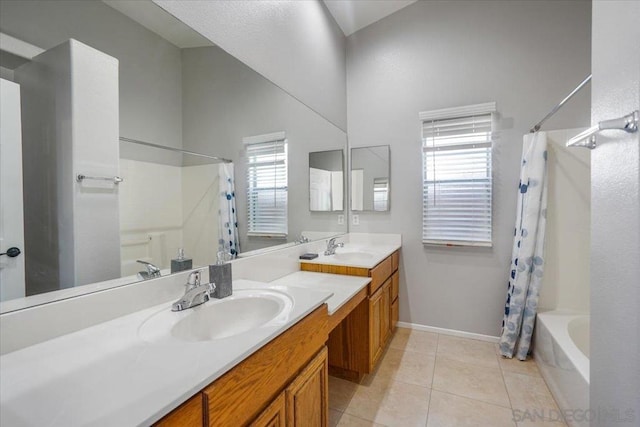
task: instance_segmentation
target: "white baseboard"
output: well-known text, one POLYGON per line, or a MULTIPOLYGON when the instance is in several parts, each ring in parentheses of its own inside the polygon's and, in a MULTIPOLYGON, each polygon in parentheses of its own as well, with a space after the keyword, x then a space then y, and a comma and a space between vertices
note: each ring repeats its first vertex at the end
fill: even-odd
POLYGON ((495 343, 499 343, 499 337, 480 334, 456 330, 436 327, 404 322, 397 322, 397 326, 400 327, 423 331, 432 332, 441 334, 473 339, 495 343))

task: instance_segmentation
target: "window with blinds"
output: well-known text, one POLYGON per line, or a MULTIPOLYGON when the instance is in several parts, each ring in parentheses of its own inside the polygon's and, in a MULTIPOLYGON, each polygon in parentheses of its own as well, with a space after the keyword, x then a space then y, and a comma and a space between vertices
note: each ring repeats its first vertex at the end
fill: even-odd
POLYGON ((245 138, 247 161, 247 220, 248 236, 279 237, 286 237, 288 232, 287 210, 287 194, 288 190, 287 173, 287 144, 283 134, 278 133, 261 137, 245 138))
POLYGON ((492 242, 492 112, 496 110, 494 102, 480 105, 421 113, 422 125, 423 153, 423 243, 432 244, 474 246, 491 246, 492 242))

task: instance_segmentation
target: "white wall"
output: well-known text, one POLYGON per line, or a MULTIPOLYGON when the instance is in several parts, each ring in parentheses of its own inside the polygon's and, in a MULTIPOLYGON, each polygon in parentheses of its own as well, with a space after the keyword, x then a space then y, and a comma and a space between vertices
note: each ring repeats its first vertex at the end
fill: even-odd
MULTIPOLYGON (((640 416, 640 257, 640 133, 627 134, 610 131, 598 136, 598 147, 592 151, 591 183, 592 188, 591 312, 590 397, 591 409, 620 415, 621 422, 604 415, 591 422, 591 427, 602 427, 639 425, 640 416)), ((593 7, 593 55, 592 123, 625 115, 640 107, 640 2, 614 1, 595 1, 593 7)))
MULTIPOLYGON (((566 1, 506 2, 465 1, 445 2, 420 1, 354 34, 347 39, 348 133, 351 147, 391 144, 391 211, 387 213, 359 213, 361 226, 351 226, 350 231, 402 233, 403 239, 400 297, 400 321, 491 335, 499 335, 506 292, 516 206, 516 193, 523 135, 590 72, 590 2, 566 1), (496 100, 500 119, 494 151, 494 245, 492 249, 472 248, 468 249, 423 247, 421 240, 421 149, 419 112, 496 100)), ((546 125, 545 129, 586 126, 588 122, 589 88, 580 93, 546 125)))
POLYGON ((342 129, 346 130, 345 41, 343 34, 322 2, 318 0, 308 1, 208 1, 190 2, 171 0, 153 0, 160 6, 228 52, 312 108, 342 129))
POLYGON ((219 188, 219 165, 215 164, 182 167, 182 190, 183 246, 188 249, 187 257, 192 258, 194 267, 207 265, 214 262, 218 251, 219 229, 219 204, 221 198, 219 188))
POLYGON ((297 239, 302 231, 325 231, 346 232, 346 225, 338 225, 337 216, 340 212, 309 212, 309 180, 308 153, 322 150, 343 149, 346 145, 346 134, 238 60, 217 47, 183 49, 183 100, 184 148, 195 152, 211 154, 231 159, 235 162, 237 212, 240 232, 241 253, 285 242, 279 239, 275 242, 271 239, 246 238, 246 158, 242 139, 246 137, 284 131, 288 142, 288 242, 297 239))
POLYGON ((75 179, 77 173, 92 176, 115 176, 119 174, 118 113, 118 60, 73 39, 39 55, 16 70, 15 75, 22 88, 22 117, 28 117, 23 126, 23 163, 30 166, 24 168, 25 239, 28 294, 38 293, 52 288, 77 286, 119 277, 118 188, 115 184, 86 180, 78 184, 75 179))
POLYGON ((183 216, 181 199, 182 195, 182 168, 178 166, 139 161, 120 158, 120 173, 124 180, 120 191, 121 272, 123 277, 145 270, 144 266, 136 262, 138 259, 149 262, 161 268, 170 268, 170 259, 176 256, 178 248, 183 247, 183 216))
POLYGON ((548 149, 548 204, 546 220, 545 265, 543 283, 540 293, 539 311, 560 309, 588 313, 590 308, 590 244, 591 204, 590 151, 586 149, 566 148, 566 141, 585 129, 547 131, 548 149))
POLYGON ((121 268, 122 276, 133 275, 146 268, 135 261, 139 259, 152 263, 161 268, 170 268, 170 260, 176 258, 179 248, 185 248, 185 257, 193 260, 193 267, 209 265, 215 259, 218 247, 218 224, 219 188, 218 165, 212 164, 189 166, 171 165, 120 158, 121 175, 127 184, 121 187, 120 202, 121 268))

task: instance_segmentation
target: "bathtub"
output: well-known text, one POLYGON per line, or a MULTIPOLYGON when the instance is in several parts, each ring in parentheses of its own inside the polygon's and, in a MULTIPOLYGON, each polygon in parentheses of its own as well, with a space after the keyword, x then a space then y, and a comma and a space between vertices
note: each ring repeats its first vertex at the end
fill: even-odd
POLYGON ((563 414, 565 414, 567 423, 572 426, 588 426, 589 422, 585 419, 589 406, 589 315, 558 311, 538 313, 534 341, 534 356, 540 370, 563 414))

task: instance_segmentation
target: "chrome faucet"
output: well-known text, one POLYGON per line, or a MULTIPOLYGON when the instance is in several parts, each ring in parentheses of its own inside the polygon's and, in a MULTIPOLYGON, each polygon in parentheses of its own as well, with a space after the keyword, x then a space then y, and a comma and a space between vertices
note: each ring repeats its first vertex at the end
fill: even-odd
POLYGON ((172 311, 182 311, 202 304, 208 301, 212 297, 216 287, 214 283, 202 284, 200 282, 200 271, 194 271, 189 275, 187 283, 185 286, 185 294, 177 301, 172 304, 172 311))
POLYGON ((336 248, 340 247, 344 247, 344 243, 340 242, 336 243, 336 238, 334 237, 327 241, 327 247, 325 251, 324 250, 324 255, 334 255, 335 253, 336 248))
POLYGON ((141 280, 147 280, 152 278, 161 277, 161 270, 153 264, 145 261, 140 260, 136 260, 136 262, 145 265, 147 271, 142 271, 137 273, 137 277, 141 280))
POLYGON ((296 241, 297 244, 302 244, 307 243, 309 242, 309 238, 305 236, 305 235, 301 233, 299 239, 297 240, 296 241))

